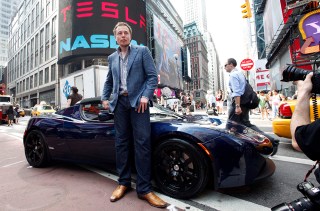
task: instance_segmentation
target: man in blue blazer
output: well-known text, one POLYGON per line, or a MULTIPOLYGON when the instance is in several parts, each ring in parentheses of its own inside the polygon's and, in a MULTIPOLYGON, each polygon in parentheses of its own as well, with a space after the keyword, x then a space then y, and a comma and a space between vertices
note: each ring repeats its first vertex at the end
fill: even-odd
POLYGON ((116 164, 119 177, 118 182, 119 184, 112 194, 110 201, 114 202, 122 198, 127 191, 131 188, 131 176, 130 147, 134 146, 135 163, 137 174, 137 183, 136 190, 139 198, 147 201, 153 206, 161 208, 165 208, 167 204, 152 192, 151 181, 151 142, 150 135, 151 131, 149 107, 149 99, 152 99, 154 91, 157 86, 157 74, 151 54, 147 47, 129 45, 132 38, 132 29, 126 22, 118 22, 114 28, 113 32, 119 47, 116 51, 108 57, 108 61, 109 69, 101 98, 104 108, 114 112, 114 117, 116 136, 116 164), (133 139, 134 143, 130 143, 133 139))

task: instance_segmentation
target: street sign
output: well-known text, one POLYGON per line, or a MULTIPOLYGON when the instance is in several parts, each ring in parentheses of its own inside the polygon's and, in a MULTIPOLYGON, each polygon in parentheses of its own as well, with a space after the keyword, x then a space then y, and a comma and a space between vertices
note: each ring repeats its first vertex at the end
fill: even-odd
POLYGON ((240 65, 241 69, 247 71, 251 70, 254 65, 254 64, 253 60, 249 59, 245 59, 241 61, 240 65))

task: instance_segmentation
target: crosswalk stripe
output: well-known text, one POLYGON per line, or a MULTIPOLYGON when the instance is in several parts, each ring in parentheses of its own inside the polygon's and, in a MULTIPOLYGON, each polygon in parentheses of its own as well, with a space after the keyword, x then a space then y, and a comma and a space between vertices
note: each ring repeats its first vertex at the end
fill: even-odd
POLYGON ((191 200, 196 202, 207 206, 218 210, 229 211, 247 211, 249 210, 270 211, 270 208, 260 205, 244 200, 224 194, 217 192, 211 191, 210 193, 202 194, 198 197, 191 200))
POLYGON ((284 156, 277 155, 273 155, 275 156, 270 157, 270 159, 275 160, 288 162, 300 164, 312 165, 316 164, 314 163, 316 162, 308 159, 296 158, 284 156))

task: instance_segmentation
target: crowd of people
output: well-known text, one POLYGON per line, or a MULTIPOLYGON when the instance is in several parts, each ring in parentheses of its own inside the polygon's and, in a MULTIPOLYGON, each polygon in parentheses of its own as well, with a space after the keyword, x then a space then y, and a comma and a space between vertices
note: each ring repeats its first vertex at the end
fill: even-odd
POLYGON ((261 115, 262 120, 266 119, 273 120, 273 119, 278 117, 279 115, 279 109, 282 104, 286 102, 287 102, 288 99, 296 99, 297 95, 297 91, 291 98, 290 97, 288 98, 285 94, 281 93, 280 94, 278 90, 273 90, 267 92, 263 90, 264 91, 258 91, 258 96, 260 100, 259 104, 258 111, 261 115))

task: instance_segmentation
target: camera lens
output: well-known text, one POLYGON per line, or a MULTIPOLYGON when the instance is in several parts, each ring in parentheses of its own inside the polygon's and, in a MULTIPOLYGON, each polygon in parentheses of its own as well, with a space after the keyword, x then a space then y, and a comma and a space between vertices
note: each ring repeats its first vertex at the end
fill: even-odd
POLYGON ((304 80, 307 74, 311 72, 309 71, 297 68, 293 66, 289 66, 282 72, 283 77, 282 81, 287 82, 291 81, 304 80))
POLYGON ((272 211, 303 211, 307 210, 310 211, 314 211, 319 210, 317 206, 311 202, 308 198, 304 197, 297 199, 293 201, 290 203, 283 203, 271 208, 272 211))

